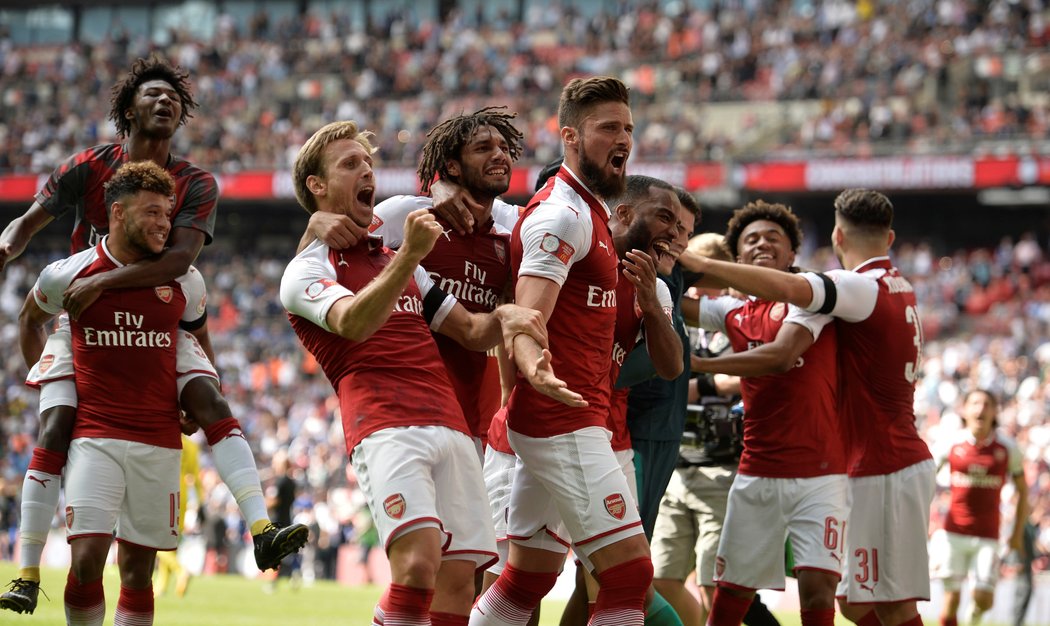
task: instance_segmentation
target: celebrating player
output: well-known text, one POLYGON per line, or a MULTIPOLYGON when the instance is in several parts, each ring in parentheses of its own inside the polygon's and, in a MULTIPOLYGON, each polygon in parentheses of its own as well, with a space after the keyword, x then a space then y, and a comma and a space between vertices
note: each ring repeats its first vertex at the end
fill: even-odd
POLYGON ((917 433, 913 410, 914 390, 922 344, 922 330, 912 286, 891 263, 888 254, 894 239, 892 204, 884 194, 866 189, 847 189, 834 200, 835 222, 831 243, 844 269, 821 273, 786 274, 763 268, 701 259, 695 268, 759 298, 789 303, 838 318, 837 329, 841 390, 837 407, 847 435, 851 504, 846 541, 848 568, 837 592, 844 615, 863 626, 921 626, 915 601, 929 598, 927 531, 934 486, 934 464, 928 448, 917 433))
MULTIPOLYGON (((73 319, 85 311, 105 290, 159 286, 187 273, 202 247, 212 239, 218 190, 213 176, 170 153, 172 137, 196 107, 186 73, 157 58, 136 60, 128 74, 113 87, 110 116, 126 143, 100 145, 74 154, 53 173, 29 210, 0 233, 0 267, 23 252, 33 235, 54 219, 75 208, 76 220, 71 240, 73 253, 92 248, 109 229, 104 185, 124 163, 150 160, 169 172, 175 180, 172 226, 168 247, 155 257, 102 271, 72 282, 60 301, 73 319)), ((68 327, 63 316, 58 329, 40 351, 29 376, 29 383, 40 388, 40 433, 23 485, 20 525, 21 567, 18 577, 0 598, 0 608, 33 613, 39 594, 39 563, 59 498, 60 475, 65 464, 77 404, 68 327)), ((261 570, 276 567, 284 556, 299 549, 306 541, 308 531, 302 524, 279 529, 269 523, 253 455, 219 390, 215 376, 200 376, 188 382, 178 399, 189 416, 204 429, 220 474, 235 497, 251 530, 256 550, 256 563, 261 570)), ((211 350, 204 315, 181 326, 194 335, 210 358, 211 350)), ((193 354, 194 338, 179 332, 177 341, 188 343, 178 354, 193 354)))
POLYGON ((611 212, 604 199, 617 197, 624 191, 627 159, 631 153, 633 124, 627 89, 619 80, 607 77, 572 80, 563 90, 558 108, 565 164, 532 199, 512 236, 511 256, 515 274, 515 302, 542 312, 552 345, 548 354, 526 336, 516 337, 512 348, 520 374, 508 403, 508 438, 522 464, 512 488, 508 534, 511 539, 509 562, 497 582, 480 597, 471 614, 471 624, 524 624, 555 581, 570 541, 593 563, 601 587, 591 623, 642 624, 645 596, 653 570, 632 494, 610 445, 607 427, 610 391, 608 381, 616 314, 617 259, 608 224, 611 212), (569 407, 527 385, 529 371, 549 358, 580 398, 569 407), (556 535, 563 521, 569 537, 556 535))
POLYGON ((961 592, 960 586, 972 569, 974 576, 973 602, 969 622, 970 626, 979 623, 982 614, 991 608, 1000 567, 999 551, 1000 501, 1002 488, 1008 478, 1012 480, 1017 499, 1008 547, 1016 552, 1022 549, 1025 522, 1028 515, 1027 490, 1020 451, 1014 442, 996 430, 996 419, 999 407, 998 399, 988 390, 978 389, 966 394, 962 410, 965 428, 936 460, 939 467, 945 464, 949 465, 951 480, 951 503, 942 533, 935 533, 931 547, 931 577, 944 580, 945 597, 940 620, 942 626, 956 626, 961 592))

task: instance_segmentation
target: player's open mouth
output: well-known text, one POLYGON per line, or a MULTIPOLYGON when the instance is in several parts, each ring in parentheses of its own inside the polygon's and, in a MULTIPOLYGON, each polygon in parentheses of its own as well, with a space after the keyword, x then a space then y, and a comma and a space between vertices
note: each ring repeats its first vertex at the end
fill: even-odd
POLYGON ((488 176, 506 176, 509 172, 508 168, 504 166, 499 166, 497 167, 493 167, 486 170, 485 173, 488 176))
POLYGON ((654 262, 658 265, 667 257, 670 255, 671 249, 670 242, 663 240, 652 240, 651 249, 654 262))
POLYGON ((166 108, 162 108, 155 113, 155 117, 157 117, 168 120, 174 118, 174 113, 172 109, 166 108))
POLYGON ((621 173, 623 172, 626 161, 629 156, 625 153, 617 153, 612 155, 610 159, 610 163, 614 170, 621 173))
POLYGON ((367 187, 360 190, 357 194, 356 198, 358 202, 371 208, 374 198, 375 189, 372 187, 367 187))

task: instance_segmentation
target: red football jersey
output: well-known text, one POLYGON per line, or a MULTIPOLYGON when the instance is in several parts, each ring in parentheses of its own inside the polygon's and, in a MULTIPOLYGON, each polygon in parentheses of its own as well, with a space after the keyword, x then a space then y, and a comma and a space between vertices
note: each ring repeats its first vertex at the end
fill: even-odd
MULTIPOLYGON (((182 448, 176 380, 176 338, 180 319, 196 317, 196 305, 203 293, 203 281, 197 271, 158 287, 107 290, 75 320, 70 321, 78 403, 73 438, 88 437, 118 439, 175 449, 182 448)), ((76 279, 111 270, 121 265, 109 253, 104 239, 94 247, 48 266, 42 272, 34 290, 36 301, 45 312, 60 313, 64 290, 76 279)))
MULTIPOLYGON (((460 235, 438 217, 444 231, 421 264, 442 291, 453 296, 469 311, 476 313, 490 313, 503 301, 510 283, 509 233, 491 222, 478 228, 475 233, 460 235)), ((453 339, 436 333, 434 337, 472 435, 486 440, 489 422, 499 406, 501 394, 496 357, 465 348, 453 339)), ((395 249, 400 247, 404 236, 404 222, 407 215, 414 210, 432 208, 432 199, 428 197, 395 196, 376 206, 370 232, 381 237, 386 245, 395 249)))
POLYGON ((393 258, 393 253, 372 238, 367 238, 354 247, 335 251, 318 241, 311 244, 288 265, 281 282, 281 300, 288 311, 293 328, 307 350, 315 357, 338 394, 348 454, 364 438, 376 431, 394 427, 439 425, 470 434, 431 334, 430 328, 438 328, 457 301, 440 293, 422 268, 418 268, 397 302, 389 319, 367 339, 356 343, 330 331, 326 319, 331 306, 340 299, 354 294, 370 283, 393 258), (431 302, 437 297, 433 309, 423 301, 431 302))
MULTIPOLYGON (((614 451, 624 451, 632 448, 630 433, 627 426, 627 407, 630 388, 616 389, 615 384, 624 360, 641 338, 643 330, 642 312, 637 303, 637 293, 634 284, 622 275, 623 265, 617 266, 620 273, 616 290, 617 314, 609 382, 611 390, 608 428, 612 434, 611 444, 614 451)), ((670 326, 673 305, 668 287, 662 280, 656 280, 657 295, 670 326)))
POLYGON ((838 402, 850 448, 849 471, 850 476, 885 475, 932 458, 928 448, 917 432, 913 408, 915 379, 918 373, 922 342, 922 329, 913 288, 885 256, 868 260, 852 271, 833 270, 823 274, 803 274, 813 287, 814 299, 808 310, 825 312, 843 321, 837 323, 841 387, 838 402))
POLYGON ((531 437, 545 437, 572 432, 585 427, 607 425, 610 397, 609 370, 616 316, 617 258, 608 225, 610 214, 607 206, 596 198, 565 165, 533 198, 511 237, 511 257, 515 280, 525 275, 546 278, 562 286, 547 325, 553 372, 590 404, 583 408, 569 407, 536 391, 520 373, 508 404, 508 426, 515 431, 531 437))
POLYGON ((967 430, 958 441, 949 448, 946 460, 950 468, 951 484, 951 504, 943 527, 949 532, 993 539, 998 539, 1000 532, 1000 498, 1001 490, 1007 479, 1023 474, 1022 457, 1015 443, 1001 434, 995 433, 985 441, 978 442, 967 430))
POLYGON ((728 337, 735 352, 742 352, 773 341, 784 323, 799 323, 808 329, 817 339, 791 370, 785 373, 741 378, 741 392, 745 409, 743 451, 739 466, 740 474, 774 478, 801 478, 846 473, 846 457, 836 405, 838 374, 836 359, 836 329, 827 316, 819 316, 785 304, 753 299, 743 301, 727 296, 712 300, 704 298, 701 304, 701 327, 722 331, 728 337))
MULTIPOLYGON (((72 208, 76 210, 74 228, 71 238, 71 252, 76 253, 94 246, 108 231, 108 218, 103 186, 129 158, 126 146, 122 144, 101 144, 74 154, 53 172, 35 198, 51 216, 60 217, 72 208)), ((165 168, 176 181, 175 202, 172 218, 172 226, 193 228, 205 233, 205 244, 212 241, 216 216, 215 210, 218 198, 218 185, 211 174, 178 157, 169 155, 165 168)))

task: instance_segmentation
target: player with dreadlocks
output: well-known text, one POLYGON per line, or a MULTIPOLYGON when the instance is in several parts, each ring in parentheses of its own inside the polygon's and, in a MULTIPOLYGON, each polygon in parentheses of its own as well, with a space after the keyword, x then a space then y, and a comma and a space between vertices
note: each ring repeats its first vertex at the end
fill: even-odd
MULTIPOLYGON (((32 237, 48 223, 72 209, 76 211, 70 249, 73 254, 97 246, 109 228, 104 186, 124 163, 150 160, 163 168, 175 179, 170 233, 165 250, 157 256, 74 281, 64 293, 63 308, 76 320, 105 290, 162 286, 187 273, 202 247, 212 240, 218 191, 213 175, 170 153, 172 138, 197 107, 186 72, 157 57, 136 59, 129 72, 113 86, 110 115, 123 142, 95 146, 72 155, 54 171, 28 211, 10 223, 0 236, 0 268, 23 252, 32 237)), ((50 338, 27 332, 28 341, 21 342, 23 355, 31 369, 27 383, 40 389, 39 437, 23 484, 20 525, 21 559, 19 576, 0 598, 0 607, 22 613, 35 611, 39 589, 39 563, 59 498, 59 483, 73 431, 77 403, 68 320, 63 318, 50 338)), ((219 393, 218 376, 205 353, 212 357, 203 300, 198 307, 199 319, 182 325, 178 338, 179 371, 189 373, 179 380, 179 400, 189 417, 185 428, 204 427, 218 471, 235 497, 254 537, 259 569, 275 568, 284 556, 299 549, 306 540, 307 528, 300 525, 278 529, 269 523, 254 458, 227 403, 219 393)), ((122 595, 117 610, 144 611, 146 602, 152 607, 152 590, 133 589, 122 595)), ((94 603, 95 581, 76 581, 82 601, 94 603)), ((167 291, 157 291, 161 300, 167 291)))
MULTIPOLYGON (((428 133, 417 172, 423 194, 428 193, 435 180, 444 180, 458 186, 471 195, 478 204, 472 216, 479 227, 472 233, 460 235, 439 217, 444 233, 421 263, 443 290, 453 295, 471 312, 488 313, 503 301, 510 283, 509 244, 510 231, 493 218, 493 208, 498 196, 509 189, 512 162, 521 155, 523 135, 511 124, 516 115, 500 107, 486 107, 472 114, 455 116, 437 125, 428 133)), ((498 368, 494 359, 480 353, 467 350, 445 336, 434 334, 439 350, 471 431, 479 446, 486 440, 489 422, 501 403, 498 368)), ((376 206, 370 230, 373 236, 380 236, 388 247, 396 249, 402 244, 405 217, 415 209, 433 207, 429 196, 395 196, 376 206)), ((499 203, 502 210, 516 212, 515 208, 499 203)))

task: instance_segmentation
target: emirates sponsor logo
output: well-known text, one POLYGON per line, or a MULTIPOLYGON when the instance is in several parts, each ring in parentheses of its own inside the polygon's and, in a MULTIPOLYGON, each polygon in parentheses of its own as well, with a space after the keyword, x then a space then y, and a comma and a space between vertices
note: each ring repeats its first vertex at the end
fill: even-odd
POLYGON ((603 290, 600 286, 589 285, 588 289, 586 306, 590 307, 607 309, 616 307, 616 294, 615 289, 607 290, 603 290))
POLYGON ((173 298, 173 290, 171 286, 164 286, 160 287, 156 287, 155 292, 158 298, 163 302, 167 304, 171 302, 173 298))
POLYGON ((384 501, 383 505, 386 513, 391 519, 400 520, 403 516, 406 509, 406 502, 402 494, 398 493, 387 497, 384 501))
POLYGON ((605 497, 604 501, 604 505, 608 513, 617 520, 621 520, 624 518, 626 511, 626 504, 622 495, 618 493, 605 497))
POLYGON ((423 315, 423 303, 422 299, 415 295, 411 294, 403 294, 395 303, 393 311, 411 313, 419 315, 423 315))
POLYGON ((39 363, 38 370, 41 375, 47 372, 53 364, 55 359, 54 355, 50 354, 45 354, 41 359, 39 363))

